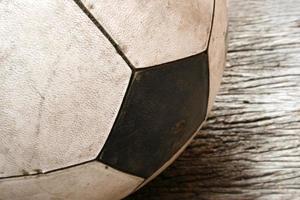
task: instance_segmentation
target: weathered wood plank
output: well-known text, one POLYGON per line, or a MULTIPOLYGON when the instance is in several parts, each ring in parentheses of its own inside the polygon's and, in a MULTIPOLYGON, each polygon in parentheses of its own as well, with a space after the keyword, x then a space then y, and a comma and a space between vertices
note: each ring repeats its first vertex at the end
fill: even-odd
POLYGON ((300 199, 300 0, 249 0, 245 1, 235 0, 229 0, 229 9, 230 25, 228 62, 219 96, 205 128, 200 132, 190 146, 172 166, 146 187, 127 199, 145 199, 149 200, 168 199, 210 199, 214 200, 251 199, 300 199))

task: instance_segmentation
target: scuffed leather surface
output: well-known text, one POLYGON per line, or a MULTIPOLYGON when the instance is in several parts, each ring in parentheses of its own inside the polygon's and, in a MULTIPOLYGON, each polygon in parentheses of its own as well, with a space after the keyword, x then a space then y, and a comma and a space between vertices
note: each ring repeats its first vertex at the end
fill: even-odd
POLYGON ((211 26, 213 9, 213 0, 152 0, 154 1, 145 0, 82 0, 86 7, 119 45, 122 50, 133 64, 136 68, 148 67, 176 60, 200 53, 206 50, 211 26))
POLYGON ((141 178, 126 174, 113 169, 106 166, 97 161, 93 161, 82 165, 47 174, 16 178, 4 179, 0 180, 0 188, 1 200, 86 200, 114 200, 121 199, 134 190, 138 185, 142 183, 143 179, 141 178))
POLYGON ((130 78, 131 70, 97 28, 75 3, 71 0, 45 0, 41 1, 23 0, 2 0, 0 4, 0 38, 1 42, 0 49, 0 177, 32 174, 52 170, 87 161, 96 158, 105 142, 116 117, 130 78))

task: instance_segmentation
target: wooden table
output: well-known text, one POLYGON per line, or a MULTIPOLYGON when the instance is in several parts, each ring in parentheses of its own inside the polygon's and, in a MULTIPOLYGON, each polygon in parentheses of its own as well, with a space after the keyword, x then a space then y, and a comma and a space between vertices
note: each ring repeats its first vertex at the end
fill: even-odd
POLYGON ((230 25, 228 61, 221 90, 214 108, 206 125, 185 152, 175 163, 156 179, 143 189, 127 199, 160 200, 194 200, 209 199, 214 200, 281 199, 300 199, 300 0, 229 0, 229 11, 230 25))

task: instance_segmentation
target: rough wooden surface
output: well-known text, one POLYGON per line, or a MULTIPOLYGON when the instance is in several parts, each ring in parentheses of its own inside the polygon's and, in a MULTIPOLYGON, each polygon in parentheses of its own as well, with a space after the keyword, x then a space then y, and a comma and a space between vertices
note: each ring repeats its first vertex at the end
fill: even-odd
POLYGON ((300 199, 300 0, 229 0, 229 8, 230 26, 228 62, 220 94, 206 126, 183 154, 172 166, 146 187, 127 199, 164 200, 196 200, 209 199, 213 200, 276 199, 300 199))

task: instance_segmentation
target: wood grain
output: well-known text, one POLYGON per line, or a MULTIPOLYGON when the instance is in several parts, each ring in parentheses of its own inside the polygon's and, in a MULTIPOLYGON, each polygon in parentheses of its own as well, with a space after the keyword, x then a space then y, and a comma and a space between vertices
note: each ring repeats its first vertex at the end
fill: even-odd
POLYGON ((221 90, 217 99, 215 106, 205 127, 179 159, 167 170, 147 186, 127 199, 165 200, 194 200, 209 199, 213 200, 282 199, 300 199, 300 0, 249 0, 245 1, 235 0, 229 0, 229 11, 230 25, 228 61, 221 90))

